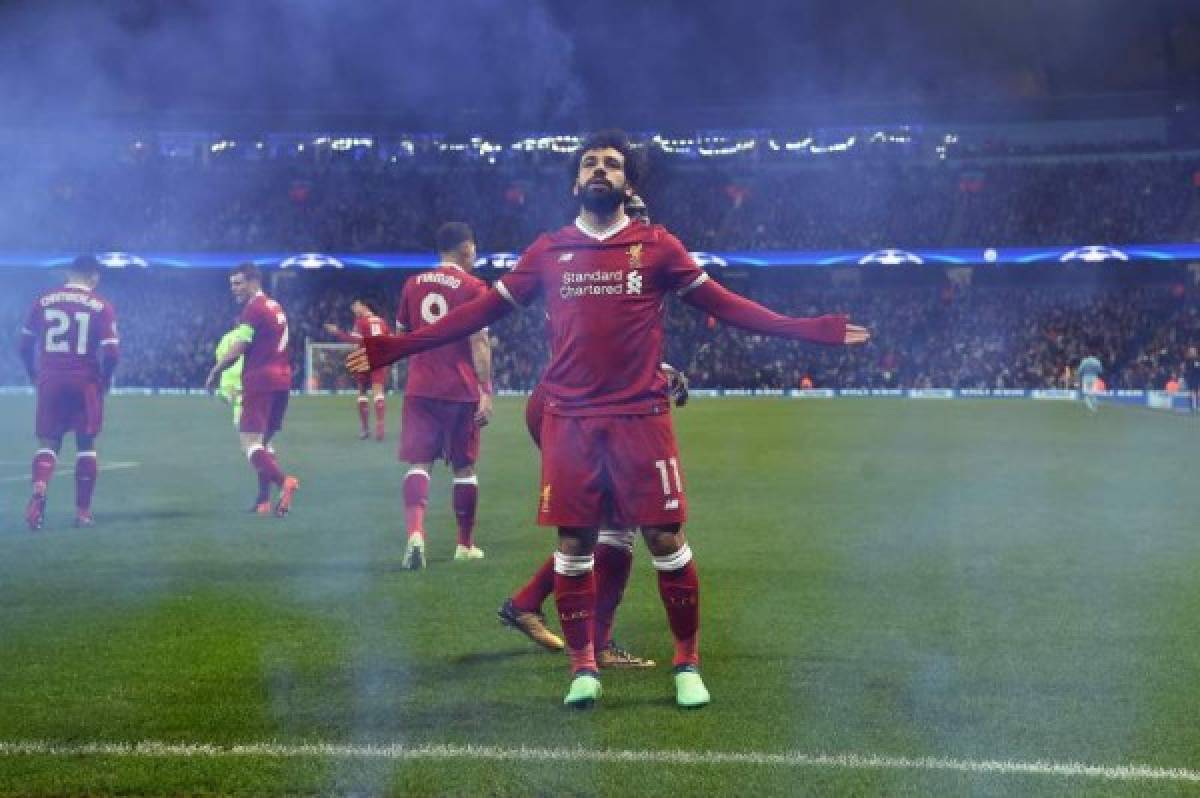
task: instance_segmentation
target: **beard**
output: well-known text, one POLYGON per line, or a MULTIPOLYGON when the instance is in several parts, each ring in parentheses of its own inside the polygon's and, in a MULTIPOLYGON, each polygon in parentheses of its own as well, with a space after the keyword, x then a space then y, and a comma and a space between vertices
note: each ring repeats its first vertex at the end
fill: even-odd
POLYGON ((626 198, 623 192, 616 189, 610 185, 602 187, 594 183, 589 183, 580 188, 579 198, 582 206, 587 210, 598 215, 604 216, 612 214, 616 209, 622 205, 626 198))

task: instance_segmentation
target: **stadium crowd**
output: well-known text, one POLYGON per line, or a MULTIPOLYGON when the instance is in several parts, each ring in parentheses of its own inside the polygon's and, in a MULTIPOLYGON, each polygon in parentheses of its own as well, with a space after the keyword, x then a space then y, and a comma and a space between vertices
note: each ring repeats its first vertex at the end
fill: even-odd
MULTIPOLYGON (((1085 353, 1097 354, 1105 364, 1107 384, 1114 388, 1161 388, 1177 372, 1187 347, 1200 341, 1197 290, 1183 272, 1165 268, 1137 274, 1121 267, 1057 266, 1018 275, 1004 268, 978 269, 974 281, 950 280, 939 269, 874 267, 840 273, 823 270, 796 270, 766 275, 726 274, 730 285, 772 308, 797 315, 843 311, 873 329, 874 342, 858 350, 830 349, 751 336, 717 323, 677 302, 667 306, 668 360, 689 372, 695 387, 746 389, 833 388, 1068 388, 1070 370, 1085 353)), ((213 360, 213 346, 237 315, 223 272, 153 269, 109 273, 99 290, 118 305, 124 355, 116 379, 120 386, 162 389, 199 389, 213 360)), ((362 295, 390 319, 404 275, 348 272, 279 275, 270 289, 289 312, 297 387, 303 387, 305 341, 332 341, 321 326, 329 320, 350 327, 349 301, 362 295)), ((541 310, 536 306, 506 317, 491 328, 497 388, 521 390, 533 387, 547 359, 541 310)), ((23 385, 25 378, 16 353, 16 337, 31 297, 55 278, 47 272, 5 270, 0 305, 0 385, 23 385)), ((318 362, 317 384, 322 388, 350 387, 337 356, 318 362)))
MULTIPOLYGON (((433 230, 445 219, 465 219, 474 225, 482 251, 521 251, 540 231, 557 227, 572 214, 561 161, 491 165, 477 158, 435 163, 364 158, 230 160, 222 158, 182 159, 147 156, 78 166, 6 164, 11 185, 0 222, 0 250, 32 250, 377 252, 431 250, 433 230)), ((740 160, 695 162, 656 158, 643 192, 655 220, 665 223, 694 250, 783 249, 853 249, 1145 243, 1197 239, 1196 199, 1200 192, 1200 156, 1178 153, 1097 159, 1062 157, 936 161, 900 158, 831 158, 782 164, 740 160)))
MULTIPOLYGON (((1181 268, 1057 267, 1045 271, 980 268, 956 278, 937 267, 718 274, 770 308, 801 315, 842 309, 873 330, 874 343, 857 350, 827 350, 776 340, 755 340, 679 306, 668 306, 668 360, 689 371, 696 387, 1025 388, 1065 387, 1067 370, 1089 349, 1104 361, 1111 388, 1161 387, 1177 370, 1187 348, 1200 342, 1192 274, 1181 268)), ((211 154, 176 159, 144 150, 105 160, 36 159, 6 165, 12 182, 0 220, 0 251, 430 251, 436 225, 453 218, 472 224, 482 251, 520 251, 540 232, 566 222, 572 214, 561 156, 539 154, 494 164, 469 156, 389 159, 341 154, 236 158, 211 154)), ((1110 244, 1200 240, 1200 155, 1183 152, 1100 157, 1084 154, 939 160, 899 157, 833 157, 792 162, 753 157, 700 161, 666 157, 654 152, 644 192, 653 220, 663 222, 693 250, 794 249, 1110 244)), ((151 269, 108 273, 101 288, 118 306, 125 354, 116 379, 121 386, 194 390, 202 384, 216 341, 237 315, 222 272, 151 269)), ((306 340, 331 340, 320 328, 331 320, 349 327, 349 301, 362 295, 390 318, 406 273, 278 273, 269 287, 289 312, 299 388, 306 340)), ((527 390, 547 360, 540 311, 513 314, 493 327, 496 387, 527 390)), ((0 279, 0 386, 24 382, 14 343, 30 297, 55 279, 50 273, 5 268, 0 279)), ((350 386, 332 358, 316 376, 321 387, 350 386)))

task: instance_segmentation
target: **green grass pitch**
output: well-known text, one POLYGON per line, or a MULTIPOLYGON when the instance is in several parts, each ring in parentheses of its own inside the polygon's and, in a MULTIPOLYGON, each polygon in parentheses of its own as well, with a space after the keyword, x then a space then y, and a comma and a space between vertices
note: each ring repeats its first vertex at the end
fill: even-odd
MULTIPOLYGON (((446 472, 438 470, 431 499, 428 571, 404 573, 394 399, 389 443, 359 442, 352 397, 296 398, 279 445, 282 463, 303 480, 293 514, 284 520, 246 515, 254 484, 223 406, 198 398, 114 398, 99 447, 102 462, 128 465, 100 473, 94 530, 71 529, 72 479, 60 474, 52 485, 47 530, 31 534, 22 523, 31 451, 32 398, 4 397, 0 410, 0 794, 222 794, 337 793, 420 795, 1175 794, 1200 767, 1200 513, 1196 473, 1200 421, 1141 410, 1030 402, 700 400, 676 414, 702 586, 704 674, 715 701, 700 713, 675 709, 668 669, 604 674, 605 697, 593 713, 567 712, 560 703, 568 683, 565 657, 540 651, 497 623, 493 611, 550 550, 552 534, 534 527, 537 457, 523 430, 521 399, 502 400, 484 441, 478 539, 487 559, 456 564, 446 472), (211 756, 178 748, 138 754, 82 753, 81 745, 149 741, 173 745, 401 745, 420 754, 383 757, 256 752, 211 756), (1180 778, 987 772, 981 763, 998 761, 1185 769, 1180 778), (770 755, 850 755, 838 763, 789 762, 770 755), (631 752, 627 759, 550 756, 572 750, 631 752), (869 766, 871 756, 904 758, 911 766, 869 766), (927 765, 925 757, 967 763, 960 771, 927 765), (18 752, 12 745, 31 741, 64 747, 18 752)), ((669 637, 647 555, 641 543, 616 635, 631 650, 669 662, 669 637)))

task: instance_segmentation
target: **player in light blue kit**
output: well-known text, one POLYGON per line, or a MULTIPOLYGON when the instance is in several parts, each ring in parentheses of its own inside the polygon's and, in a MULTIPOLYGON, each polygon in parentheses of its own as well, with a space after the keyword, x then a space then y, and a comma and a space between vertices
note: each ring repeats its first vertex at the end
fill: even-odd
POLYGON ((1103 371, 1102 363, 1098 358, 1092 355, 1088 355, 1081 360, 1077 370, 1081 393, 1086 406, 1092 412, 1097 411, 1096 384, 1103 371))

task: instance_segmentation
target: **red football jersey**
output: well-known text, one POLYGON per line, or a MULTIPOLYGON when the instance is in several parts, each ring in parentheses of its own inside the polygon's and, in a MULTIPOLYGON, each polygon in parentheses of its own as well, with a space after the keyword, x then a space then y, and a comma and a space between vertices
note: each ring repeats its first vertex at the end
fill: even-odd
POLYGON ((288 321, 285 312, 278 302, 260 292, 245 304, 239 322, 252 328, 253 335, 245 355, 242 379, 245 391, 267 391, 290 390, 292 382, 292 370, 290 362, 288 321))
POLYGON ((686 293, 709 279, 674 235, 661 226, 629 223, 598 237, 585 232, 575 224, 539 237, 521 257, 516 268, 496 284, 497 290, 513 303, 526 304, 540 292, 544 296, 549 320, 551 359, 542 380, 546 396, 546 412, 562 415, 635 415, 668 412, 668 385, 660 367, 664 340, 662 322, 667 292, 686 293))
POLYGON ((356 317, 354 325, 354 331, 353 335, 358 338, 376 337, 382 335, 390 335, 391 331, 386 321, 379 317, 374 315, 363 317, 356 317))
POLYGON ((118 343, 115 310, 111 303, 84 285, 68 283, 44 293, 35 300, 28 313, 22 333, 34 346, 37 356, 37 374, 39 383, 47 379, 67 377, 95 380, 101 377, 99 358, 101 347, 117 347, 118 343))
POLYGON ((338 340, 347 343, 357 344, 367 338, 377 337, 383 335, 391 335, 391 330, 386 321, 379 317, 374 315, 365 317, 356 317, 352 331, 347 333, 340 331, 333 333, 338 340))
MULTIPOLYGON (((397 313, 397 332, 407 332, 418 330, 439 320, 449 311, 484 293, 487 284, 455 265, 441 264, 436 268, 409 279, 404 286, 397 313)), ((470 338, 465 338, 410 357, 405 392, 409 395, 456 401, 479 401, 480 388, 471 353, 470 338)))

